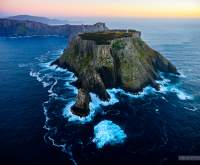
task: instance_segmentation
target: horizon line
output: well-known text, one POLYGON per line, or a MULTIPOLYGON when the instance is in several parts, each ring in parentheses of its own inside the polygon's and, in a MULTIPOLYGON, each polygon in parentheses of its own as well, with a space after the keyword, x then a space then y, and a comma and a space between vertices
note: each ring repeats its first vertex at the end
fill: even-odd
POLYGON ((83 19, 87 18, 94 19, 102 18, 109 19, 166 19, 164 20, 171 19, 200 19, 200 16, 196 16, 192 17, 190 16, 186 17, 188 16, 183 17, 178 16, 178 17, 176 16, 172 17, 171 15, 170 17, 164 16, 148 16, 150 17, 146 16, 58 16, 42 15, 28 13, 24 13, 8 14, 0 13, 0 18, 7 18, 9 17, 22 15, 39 17, 44 17, 52 19, 71 19, 69 18, 76 19, 83 19))

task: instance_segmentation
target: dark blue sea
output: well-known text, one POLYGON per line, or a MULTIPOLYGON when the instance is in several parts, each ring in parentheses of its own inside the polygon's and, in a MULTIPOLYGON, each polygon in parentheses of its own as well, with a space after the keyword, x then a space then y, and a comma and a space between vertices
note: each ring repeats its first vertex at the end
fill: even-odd
POLYGON ((134 28, 142 32, 142 38, 152 47, 160 52, 173 63, 181 74, 178 76, 160 73, 163 79, 157 82, 161 85, 161 91, 156 91, 150 87, 146 87, 143 91, 137 94, 127 93, 120 89, 107 89, 112 98, 107 102, 101 101, 96 95, 91 93, 92 101, 90 104, 91 111, 88 117, 82 118, 73 115, 69 110, 75 100, 77 89, 70 84, 77 79, 72 72, 53 66, 50 67, 50 63, 59 57, 68 44, 68 39, 63 37, 53 36, 45 36, 0 38, 0 154, 0 164, 4 165, 9 164, 39 164, 58 165, 75 164, 81 165, 108 164, 131 164, 148 165, 152 164, 157 165, 171 165, 179 163, 183 163, 177 157, 184 155, 200 155, 200 39, 200 20, 113 20, 108 22, 109 27, 114 28, 134 28))

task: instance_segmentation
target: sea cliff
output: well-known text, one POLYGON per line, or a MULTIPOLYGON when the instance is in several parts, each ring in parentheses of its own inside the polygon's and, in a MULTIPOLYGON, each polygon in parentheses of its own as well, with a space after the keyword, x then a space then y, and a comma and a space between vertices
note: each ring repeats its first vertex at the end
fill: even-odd
POLYGON ((92 92, 98 95, 101 100, 109 100, 110 97, 106 90, 108 88, 121 88, 126 91, 134 93, 141 91, 145 87, 149 85, 153 87, 157 90, 159 90, 159 84, 156 83, 156 80, 161 79, 159 73, 160 72, 164 72, 178 74, 176 67, 158 52, 149 47, 141 38, 141 34, 139 31, 131 30, 127 31, 121 30, 109 30, 109 31, 80 34, 71 41, 68 47, 64 52, 62 56, 52 63, 52 65, 57 65, 63 68, 67 68, 75 73, 78 78, 77 82, 75 84, 79 89, 75 105, 71 108, 73 113, 80 116, 87 116, 89 110, 90 94, 88 93, 92 92))
POLYGON ((0 19, 0 36, 7 37, 35 36, 54 35, 64 36, 70 38, 71 38, 77 35, 78 33, 83 32, 96 32, 108 30, 108 29, 105 24, 106 23, 100 23, 100 22, 93 25, 72 25, 68 24, 64 25, 48 25, 43 23, 31 21, 16 20, 8 19, 0 19))

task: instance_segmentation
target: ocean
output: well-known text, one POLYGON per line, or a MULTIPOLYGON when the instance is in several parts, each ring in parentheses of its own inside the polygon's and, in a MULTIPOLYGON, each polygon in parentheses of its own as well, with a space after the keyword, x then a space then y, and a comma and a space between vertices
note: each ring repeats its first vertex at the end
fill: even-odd
POLYGON ((158 82, 161 86, 161 91, 156 91, 150 87, 146 87, 142 92, 135 94, 127 93, 120 89, 107 89, 112 98, 107 102, 101 101, 95 94, 91 94, 92 100, 90 104, 91 111, 88 117, 84 118, 80 118, 71 114, 69 110, 75 100, 77 89, 70 84, 77 79, 72 72, 54 66, 50 66, 50 63, 59 57, 68 44, 68 39, 63 37, 53 36, 39 36, 0 38, 0 75, 1 79, 0 84, 0 163, 3 164, 61 164, 88 164, 139 164, 143 165, 155 164, 153 165, 162 164, 172 165, 179 162, 178 157, 184 155, 200 155, 200 65, 200 20, 133 20, 128 19, 124 20, 106 20, 109 27, 117 29, 122 28, 133 28, 142 32, 142 37, 150 46, 158 51, 170 60, 177 68, 181 76, 160 73, 164 80, 158 82))

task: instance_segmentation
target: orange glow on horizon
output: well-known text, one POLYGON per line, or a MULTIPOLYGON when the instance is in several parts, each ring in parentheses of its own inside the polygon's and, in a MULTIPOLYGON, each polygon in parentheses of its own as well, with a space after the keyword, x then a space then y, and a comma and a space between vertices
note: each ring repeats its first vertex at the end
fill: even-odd
MULTIPOLYGON (((70 2, 66 2, 62 0, 58 1, 45 0, 42 2, 38 0, 31 1, 23 0, 1 0, 0 5, 0 13, 8 13, 12 15, 19 14, 25 14, 42 16, 59 17, 156 17, 161 18, 159 17, 170 18, 200 18, 200 3, 197 4, 193 3, 188 3, 182 4, 180 0, 179 3, 174 3, 173 5, 169 4, 165 4, 159 3, 161 4, 154 3, 141 5, 141 4, 132 5, 124 3, 123 4, 119 3, 113 3, 110 5, 105 4, 93 3, 91 4, 87 2, 77 3, 70 2), (45 4, 44 1, 51 2, 45 4), (20 6, 19 4, 20 1, 20 6)), ((171 1, 173 0, 168 0, 171 1)))

